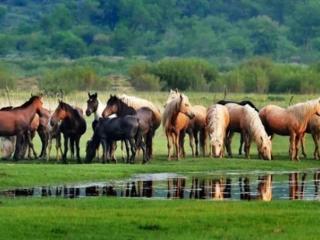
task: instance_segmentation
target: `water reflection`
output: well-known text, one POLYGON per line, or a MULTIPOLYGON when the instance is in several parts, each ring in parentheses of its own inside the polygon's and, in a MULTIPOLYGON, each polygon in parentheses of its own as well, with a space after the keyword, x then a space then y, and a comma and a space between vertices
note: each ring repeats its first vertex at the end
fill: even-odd
POLYGON ((147 179, 143 178, 126 181, 90 184, 75 186, 47 186, 22 189, 22 188, 3 191, 0 191, 0 196, 9 197, 22 197, 26 196, 39 197, 59 197, 68 198, 91 197, 101 196, 112 197, 156 198, 169 199, 200 199, 223 200, 259 200, 266 201, 286 199, 295 200, 316 200, 320 199, 320 171, 305 173, 265 174, 241 174, 237 175, 233 174, 226 174, 222 176, 195 176, 191 177, 181 176, 169 176, 162 179, 153 178, 151 173, 147 179))

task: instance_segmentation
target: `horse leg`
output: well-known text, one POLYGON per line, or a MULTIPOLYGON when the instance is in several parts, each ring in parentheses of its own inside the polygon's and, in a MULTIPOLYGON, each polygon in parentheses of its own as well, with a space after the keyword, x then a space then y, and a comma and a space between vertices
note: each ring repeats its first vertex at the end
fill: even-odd
POLYGON ((64 136, 64 151, 62 156, 62 160, 65 165, 67 163, 66 158, 67 158, 68 146, 69 138, 65 133, 64 136))
POLYGON ((134 138, 130 138, 129 140, 131 151, 130 163, 133 164, 135 160, 136 152, 136 144, 134 138))
POLYGON ((130 144, 128 140, 124 140, 125 144, 126 152, 127 155, 126 162, 128 165, 130 158, 130 147, 129 146, 130 144))
POLYGON ((299 161, 299 147, 300 147, 299 145, 303 137, 303 134, 298 134, 296 135, 295 144, 295 152, 294 159, 297 161, 299 161))
POLYGON ((75 139, 76 154, 77 158, 77 163, 81 163, 80 152, 80 136, 77 136, 75 139))
POLYGON ((49 140, 48 132, 42 127, 37 131, 41 141, 42 145, 41 153, 40 154, 39 158, 44 159, 46 158, 46 154, 47 154, 46 150, 48 145, 48 138, 49 140))
POLYGON ((147 134, 145 145, 146 147, 146 154, 147 160, 150 160, 152 157, 152 153, 153 137, 154 135, 153 130, 150 130, 147 134))
POLYGON ((200 131, 195 130, 194 129, 193 134, 195 145, 195 156, 199 156, 199 136, 198 132, 200 131))
POLYGON ((57 161, 60 160, 59 154, 60 152, 60 156, 63 156, 63 153, 61 145, 61 134, 60 134, 56 136, 56 159, 57 161))
POLYGON ((31 158, 31 150, 34 156, 34 158, 37 158, 37 156, 36 152, 34 148, 34 144, 33 144, 32 140, 34 136, 35 132, 33 133, 30 131, 27 132, 27 136, 28 152, 28 157, 31 158))
POLYGON ((110 155, 111 161, 115 162, 116 164, 117 160, 115 157, 115 152, 116 148, 117 144, 116 146, 116 141, 112 141, 114 142, 111 142, 110 149, 110 155))
POLYGON ((106 144, 107 144, 105 140, 103 139, 101 139, 101 143, 103 151, 102 158, 102 163, 105 163, 107 156, 106 157, 107 152, 106 154, 107 151, 107 147, 106 144))
POLYGON ((305 136, 304 133, 301 139, 301 146, 302 154, 304 158, 308 158, 307 157, 305 150, 305 136))
POLYGON ((167 142, 168 156, 168 160, 171 160, 172 154, 171 156, 172 146, 172 139, 171 132, 170 134, 167 130, 166 132, 167 142))
POLYGON ((228 155, 228 157, 232 158, 232 152, 231 147, 232 139, 234 132, 231 132, 231 131, 227 134, 226 143, 226 147, 228 155))
POLYGON ((242 132, 240 135, 240 144, 239 148, 238 152, 239 150, 239 155, 242 155, 242 151, 244 139, 242 138, 244 138, 242 132))
POLYGON ((176 159, 179 160, 180 156, 180 149, 181 151, 179 142, 180 140, 180 132, 178 131, 176 135, 175 133, 174 140, 175 147, 176 153, 176 159))
POLYGON ((315 159, 320 159, 319 143, 320 139, 320 133, 318 133, 316 134, 317 146, 316 144, 317 148, 317 158, 315 159))
POLYGON ((24 134, 20 134, 22 133, 18 134, 17 133, 16 143, 13 159, 15 160, 19 160, 20 158, 20 154, 22 145, 24 142, 24 134))
POLYGON ((48 151, 46 155, 47 161, 47 163, 50 159, 50 156, 52 144, 52 140, 51 136, 48 140, 48 143, 47 147, 48 151))
POLYGON ((245 155, 248 160, 250 157, 250 144, 251 146, 250 141, 250 137, 248 133, 244 132, 241 133, 241 139, 242 137, 244 141, 245 155))
POLYGON ((289 151, 290 159, 293 160, 294 160, 295 152, 295 145, 296 135, 293 131, 293 133, 291 133, 290 138, 290 144, 289 151))
MULTIPOLYGON (((195 146, 194 142, 195 142, 194 138, 194 134, 192 130, 188 131, 187 130, 187 134, 189 135, 189 143, 192 153, 192 157, 195 157, 195 152, 194 150, 195 146)), ((182 153, 186 154, 183 152, 185 152, 184 145, 184 139, 185 138, 181 137, 181 149, 182 153)))
POLYGON ((203 158, 204 156, 205 158, 206 150, 206 132, 205 128, 204 128, 200 130, 199 134, 200 142, 200 146, 203 158))
POLYGON ((75 139, 72 135, 72 137, 70 137, 70 144, 71 158, 73 161, 74 157, 74 149, 75 143, 75 139))

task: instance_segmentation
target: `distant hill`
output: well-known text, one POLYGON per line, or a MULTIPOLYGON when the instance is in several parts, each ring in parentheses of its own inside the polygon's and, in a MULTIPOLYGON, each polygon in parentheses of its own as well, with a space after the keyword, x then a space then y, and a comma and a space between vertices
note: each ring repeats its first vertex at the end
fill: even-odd
POLYGON ((0 5, 0 56, 14 57, 25 56, 46 56, 76 58, 84 56, 104 55, 125 56, 146 56, 152 59, 158 59, 168 56, 188 57, 193 56, 228 62, 261 55, 270 57, 277 61, 294 62, 311 62, 320 58, 320 0, 209 0, 64 0, 1 0, 0 5))

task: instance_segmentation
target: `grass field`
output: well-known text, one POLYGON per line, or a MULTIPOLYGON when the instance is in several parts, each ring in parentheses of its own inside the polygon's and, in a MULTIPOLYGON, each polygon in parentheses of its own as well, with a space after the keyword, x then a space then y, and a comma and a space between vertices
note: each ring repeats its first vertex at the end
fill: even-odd
MULTIPOLYGON (((182 201, 136 200, 101 198, 72 200, 64 199, 0 199, 0 239, 50 239, 54 238, 67 239, 178 239, 317 239, 319 232, 316 221, 319 213, 319 204, 314 202, 290 202, 286 201, 266 203, 258 202, 216 202, 181 200, 182 201)), ((320 162, 312 159, 313 143, 309 136, 306 141, 307 145, 308 159, 303 159, 299 162, 291 162, 288 158, 288 138, 276 136, 273 143, 274 161, 265 161, 257 159, 255 143, 251 149, 252 156, 250 160, 237 157, 230 159, 193 158, 189 156, 185 159, 168 162, 166 158, 166 141, 162 129, 158 129, 154 142, 154 158, 150 164, 145 165, 108 164, 104 165, 97 162, 89 165, 82 164, 78 165, 71 161, 68 165, 59 164, 53 159, 48 162, 37 160, 23 160, 16 163, 10 160, 0 160, 0 189, 7 189, 13 187, 82 182, 125 178, 138 173, 178 172, 182 173, 224 171, 245 171, 258 170, 267 171, 300 170, 319 168, 320 162)), ((290 100, 291 95, 251 95, 238 94, 228 96, 229 99, 249 99, 256 103, 258 107, 271 103, 286 106, 290 100)), ((223 98, 223 94, 201 93, 188 93, 191 103, 209 106, 213 101, 223 98)), ((166 93, 134 93, 153 101, 161 108, 166 98, 166 93)), ((85 108, 86 93, 78 93, 66 97, 66 101, 85 108)), ((91 123, 91 118, 87 118, 88 130, 81 142, 81 154, 83 158, 85 142, 92 136, 91 123)), ((13 96, 11 101, 17 105, 24 101, 29 95, 21 93, 13 96)), ((293 97, 293 103, 313 98, 316 96, 301 95, 293 97)), ((44 99, 46 106, 54 109, 56 99, 44 99)), ((233 142, 233 150, 236 154, 239 140, 237 135, 233 142)), ((39 152, 40 146, 39 139, 35 138, 35 146, 39 152)), ((104 101, 110 93, 103 93, 106 98, 100 98, 104 101)), ((187 154, 191 152, 187 143, 186 143, 187 154)), ((3 96, 2 103, 7 101, 3 96)))

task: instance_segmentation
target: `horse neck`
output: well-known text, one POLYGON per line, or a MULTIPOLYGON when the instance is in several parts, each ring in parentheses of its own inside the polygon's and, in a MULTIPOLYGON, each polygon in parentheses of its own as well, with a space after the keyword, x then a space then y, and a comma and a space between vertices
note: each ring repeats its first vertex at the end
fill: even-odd
POLYGON ((95 120, 99 120, 99 118, 102 118, 102 114, 104 110, 104 108, 102 104, 99 99, 97 99, 98 101, 98 105, 97 109, 94 113, 94 118, 95 120))
POLYGON ((30 104, 29 106, 23 108, 19 108, 15 110, 12 111, 17 111, 25 116, 25 118, 30 124, 33 119, 35 115, 37 110, 33 105, 34 104, 30 104))
POLYGON ((118 112, 116 114, 120 117, 122 117, 128 115, 134 115, 136 114, 136 110, 132 107, 129 106, 122 102, 118 105, 118 112))

